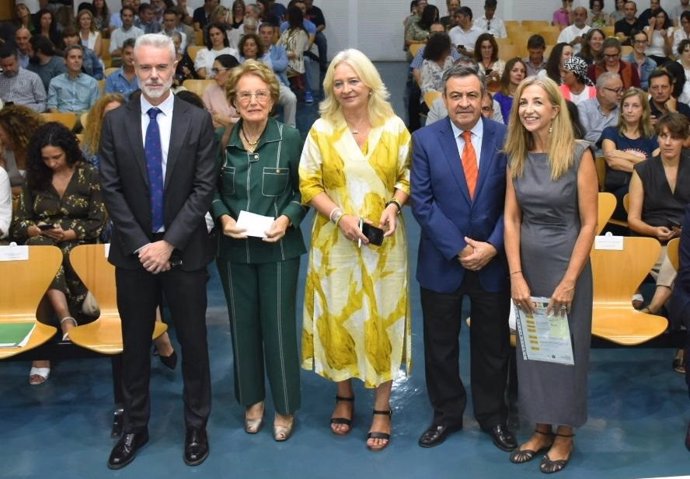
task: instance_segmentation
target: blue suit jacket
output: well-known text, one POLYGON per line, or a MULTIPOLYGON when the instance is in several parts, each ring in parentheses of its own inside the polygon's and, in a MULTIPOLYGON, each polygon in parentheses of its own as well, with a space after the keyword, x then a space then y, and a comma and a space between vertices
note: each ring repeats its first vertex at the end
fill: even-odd
POLYGON ((481 285, 488 292, 504 291, 508 286, 507 269, 503 247, 504 237, 503 215, 506 181, 506 156, 502 151, 506 130, 505 125, 482 118, 484 130, 480 155, 479 172, 474 202, 470 198, 462 165, 449 119, 447 118, 413 133, 413 159, 411 175, 411 201, 413 214, 422 228, 418 256, 417 279, 423 288, 442 293, 449 293, 458 289, 463 281, 465 270, 458 261, 457 255, 466 245, 464 236, 491 243, 499 252, 479 273, 481 285))

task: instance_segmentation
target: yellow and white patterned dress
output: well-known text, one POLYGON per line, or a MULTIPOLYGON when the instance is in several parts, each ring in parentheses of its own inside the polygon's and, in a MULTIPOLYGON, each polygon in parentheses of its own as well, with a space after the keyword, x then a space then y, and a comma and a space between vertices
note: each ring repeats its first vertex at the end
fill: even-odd
MULTIPOLYGON (((403 363, 409 374, 411 355, 410 345, 411 317, 408 290, 407 240, 402 216, 398 216, 398 225, 394 236, 385 238, 382 246, 359 246, 341 234, 340 229, 322 215, 317 213, 313 227, 305 292, 302 345, 303 367, 335 382, 359 377, 370 388, 394 379, 403 363)), ((409 194, 409 153, 410 135, 401 119, 393 116, 381 126, 372 128, 364 148, 360 149, 345 123, 335 126, 323 119, 316 120, 307 136, 300 163, 300 188, 303 202, 307 203, 323 191, 346 213, 360 216, 378 226, 386 202, 392 198, 396 188, 409 194)))

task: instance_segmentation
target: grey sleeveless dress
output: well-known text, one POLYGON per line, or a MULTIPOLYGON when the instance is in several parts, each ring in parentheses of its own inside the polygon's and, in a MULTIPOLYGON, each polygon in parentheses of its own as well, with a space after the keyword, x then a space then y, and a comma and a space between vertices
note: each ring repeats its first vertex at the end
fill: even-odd
MULTIPOLYGON (((514 185, 518 202, 522 212, 521 238, 520 242, 522 270, 533 296, 550 297, 566 271, 580 228, 578 204, 577 173, 585 146, 578 142, 575 149, 575 160, 571 169, 556 181, 551 180, 551 173, 546 154, 529 153, 522 177, 515 179, 514 185)), ((572 307, 568 320, 572 338, 574 357, 574 367, 538 361, 525 361, 519 348, 517 354, 518 389, 520 414, 532 423, 544 423, 577 427, 585 423, 587 418, 587 379, 591 331, 592 303, 592 284, 591 269, 589 261, 577 281, 572 307)))

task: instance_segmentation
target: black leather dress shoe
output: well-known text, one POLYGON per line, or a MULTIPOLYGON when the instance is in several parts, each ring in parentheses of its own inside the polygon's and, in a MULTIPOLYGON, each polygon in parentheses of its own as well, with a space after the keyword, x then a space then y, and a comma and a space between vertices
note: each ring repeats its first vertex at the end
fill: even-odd
POLYGON ((444 442, 449 435, 462 429, 462 425, 449 426, 432 424, 421 436, 418 442, 420 447, 429 448, 437 446, 444 442))
POLYGON ((113 469, 119 469, 124 467, 128 464, 133 461, 136 455, 137 451, 149 441, 148 431, 143 432, 135 433, 125 433, 116 444, 111 453, 108 460, 108 468, 113 469))
POLYGON ((509 452, 516 448, 518 445, 516 440, 512 432, 508 430, 506 426, 500 424, 485 430, 491 437, 495 446, 504 451, 509 452))
POLYGON ((195 466, 200 464, 208 457, 209 449, 207 434, 205 429, 192 428, 188 428, 186 432, 184 452, 184 462, 190 466, 195 466))

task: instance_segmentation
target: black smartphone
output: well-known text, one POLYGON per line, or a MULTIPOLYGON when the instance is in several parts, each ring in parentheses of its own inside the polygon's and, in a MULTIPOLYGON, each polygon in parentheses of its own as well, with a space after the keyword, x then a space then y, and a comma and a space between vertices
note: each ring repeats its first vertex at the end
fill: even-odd
POLYGON ((44 231, 54 229, 55 227, 54 225, 50 224, 40 224, 36 226, 38 226, 40 230, 44 231))
POLYGON ((384 237, 384 233, 383 229, 374 226, 367 223, 363 223, 361 228, 364 235, 366 236, 370 243, 378 246, 382 245, 384 237))

